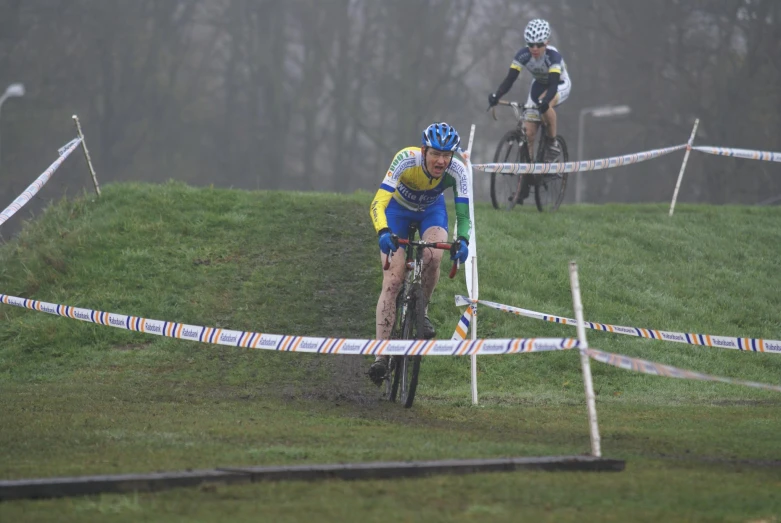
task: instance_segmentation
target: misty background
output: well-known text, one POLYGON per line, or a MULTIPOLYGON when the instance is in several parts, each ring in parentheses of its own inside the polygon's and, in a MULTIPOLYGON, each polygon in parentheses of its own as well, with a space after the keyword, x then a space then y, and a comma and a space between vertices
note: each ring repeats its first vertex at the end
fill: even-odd
MULTIPOLYGON (((495 122, 487 111, 487 95, 498 87, 523 41, 523 29, 530 18, 545 17, 553 27, 551 42, 564 56, 573 84, 571 96, 558 110, 560 132, 568 141, 571 161, 576 159, 577 141, 582 139, 585 159, 620 155, 686 143, 696 117, 701 120, 694 144, 781 151, 781 29, 781 3, 776 0, 552 0, 545 2, 501 0, 0 0, 0 95, 10 83, 24 83, 26 95, 7 99, 0 109, 0 209, 4 208, 57 158, 57 149, 76 135, 71 115, 78 114, 100 182, 180 180, 198 186, 315 191, 375 191, 397 149, 418 144, 423 127, 441 119, 457 127, 466 143, 471 123, 476 125, 473 162, 491 162, 498 139, 516 123, 508 107, 495 122), (631 114, 610 119, 584 115, 584 134, 577 136, 580 111, 604 105, 629 105, 631 114)), ((690 155, 679 202, 758 204, 781 195, 781 169, 777 163, 725 158, 695 152, 690 155)), ((680 151, 650 162, 586 174, 585 203, 670 201, 684 154, 680 151)), ((77 149, 32 202, 4 225, 0 237, 8 239, 13 228, 47 202, 93 189, 82 153, 77 149)), ((530 77, 525 71, 505 98, 524 102, 530 77)), ((475 171, 477 201, 489 201, 488 174, 475 171)), ((566 202, 574 201, 575 175, 571 175, 566 202)))

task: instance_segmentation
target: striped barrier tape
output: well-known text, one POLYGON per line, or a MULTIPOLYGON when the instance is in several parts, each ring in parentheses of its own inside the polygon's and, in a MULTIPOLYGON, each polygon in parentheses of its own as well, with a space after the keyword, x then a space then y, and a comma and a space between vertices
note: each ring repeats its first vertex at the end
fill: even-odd
POLYGON ((693 146, 691 149, 709 154, 748 159, 781 162, 781 152, 762 151, 742 149, 707 146, 693 146))
POLYGON ((328 354, 454 356, 505 354, 573 349, 579 346, 578 340, 573 338, 488 339, 468 340, 376 340, 294 336, 231 330, 163 321, 44 302, 0 294, 0 302, 6 304, 79 320, 122 329, 199 342, 255 349, 328 354))
POLYGON ((462 340, 466 339, 469 328, 471 323, 472 315, 472 307, 467 307, 467 308, 461 317, 451 338, 451 340, 462 340))
POLYGON ((565 173, 593 171, 628 165, 657 158, 664 155, 686 148, 687 144, 686 144, 616 157, 576 162, 552 163, 499 163, 473 164, 473 169, 488 172, 511 174, 524 174, 565 173))
POLYGON ((694 380, 719 382, 781 392, 781 386, 771 385, 722 377, 714 376, 694 371, 686 370, 637 358, 630 357, 613 353, 608 353, 593 349, 586 349, 587 354, 594 360, 623 369, 652 375, 694 380))
MULTIPOLYGON (((589 329, 627 335, 644 338, 683 343, 691 345, 712 347, 756 352, 781 353, 781 341, 752 338, 738 338, 703 334, 671 332, 640 328, 597 323, 586 321, 584 326, 589 329)), ((518 315, 577 327, 577 320, 518 308, 483 300, 478 300, 479 303, 492 308, 518 315)), ((468 306, 471 302, 468 297, 461 295, 456 295, 456 306, 468 306)))
POLYGON ((81 142, 81 138, 76 138, 58 150, 60 157, 56 160, 31 184, 26 188, 24 192, 20 195, 5 209, 0 214, 0 226, 11 217, 27 203, 31 200, 34 195, 45 185, 56 170, 70 154, 81 142))

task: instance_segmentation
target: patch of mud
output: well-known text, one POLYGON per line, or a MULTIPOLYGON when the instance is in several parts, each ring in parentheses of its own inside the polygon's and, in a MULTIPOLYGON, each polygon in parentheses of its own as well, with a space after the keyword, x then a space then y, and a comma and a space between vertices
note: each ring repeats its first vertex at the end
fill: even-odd
POLYGON ((348 355, 324 355, 313 359, 308 362, 308 372, 312 377, 299 391, 301 398, 332 402, 337 405, 347 404, 355 406, 365 406, 374 405, 379 401, 381 395, 379 389, 370 382, 366 374, 370 362, 364 356, 348 355))

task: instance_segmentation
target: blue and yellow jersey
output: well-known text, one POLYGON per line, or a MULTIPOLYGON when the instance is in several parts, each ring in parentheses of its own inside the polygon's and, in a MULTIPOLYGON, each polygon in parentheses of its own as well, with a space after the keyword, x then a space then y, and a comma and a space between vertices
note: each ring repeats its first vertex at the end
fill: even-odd
POLYGON ((445 189, 453 187, 457 220, 457 235, 469 239, 471 224, 469 213, 469 187, 466 166, 455 157, 440 179, 427 176, 422 167, 423 155, 420 147, 409 147, 397 152, 371 204, 370 213, 376 232, 388 226, 385 211, 392 197, 402 206, 413 211, 422 211, 442 197, 445 189))
POLYGON ((549 73, 560 73, 560 82, 564 82, 568 79, 568 75, 565 63, 562 56, 555 47, 548 45, 544 53, 537 60, 532 56, 528 47, 524 47, 517 53, 512 62, 510 68, 520 72, 524 66, 526 67, 538 83, 547 85, 549 73))

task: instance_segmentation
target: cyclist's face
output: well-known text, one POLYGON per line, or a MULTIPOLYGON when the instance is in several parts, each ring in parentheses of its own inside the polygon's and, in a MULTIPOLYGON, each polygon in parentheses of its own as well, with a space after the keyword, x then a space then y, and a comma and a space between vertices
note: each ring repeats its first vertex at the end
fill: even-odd
POLYGON ((425 154, 426 168, 431 176, 437 178, 441 177, 446 169, 450 165, 454 152, 447 152, 439 151, 429 147, 425 148, 425 154))
POLYGON ((527 45, 533 58, 538 59, 545 52, 547 44, 547 40, 545 43, 541 43, 539 44, 535 43, 531 44, 527 43, 527 45))

